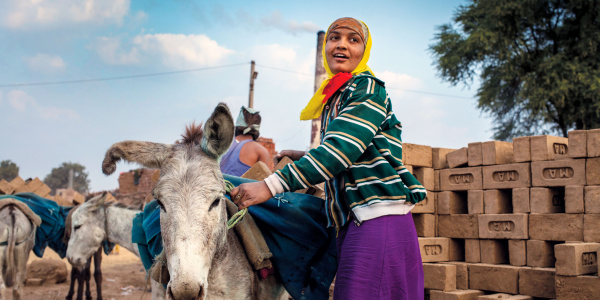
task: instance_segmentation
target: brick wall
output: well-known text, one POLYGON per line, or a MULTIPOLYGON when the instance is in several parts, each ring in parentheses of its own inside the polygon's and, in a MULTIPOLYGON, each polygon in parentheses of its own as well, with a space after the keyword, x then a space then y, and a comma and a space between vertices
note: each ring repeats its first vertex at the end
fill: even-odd
POLYGON ((273 159, 277 152, 275 149, 275 144, 272 139, 269 138, 259 137, 256 141, 266 148, 269 152, 270 158, 268 162, 269 169, 272 170, 274 169, 273 159))
POLYGON ((150 194, 153 188, 152 175, 155 170, 142 168, 143 169, 129 170, 131 171, 121 173, 118 180, 119 184, 119 194, 123 195, 130 194, 141 193, 145 193, 150 194), (138 173, 139 179, 137 186, 134 181, 135 181, 136 172, 138 173))

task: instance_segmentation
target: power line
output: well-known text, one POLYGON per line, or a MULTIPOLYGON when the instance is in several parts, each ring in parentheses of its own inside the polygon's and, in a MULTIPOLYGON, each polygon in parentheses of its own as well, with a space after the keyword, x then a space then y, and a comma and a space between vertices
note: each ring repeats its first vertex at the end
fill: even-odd
POLYGON ((431 95, 439 96, 456 98, 467 99, 473 99, 472 97, 460 96, 443 94, 439 93, 435 93, 422 91, 414 90, 399 88, 390 87, 386 87, 386 89, 390 89, 399 90, 416 93, 431 95))
POLYGON ((243 65, 250 64, 248 63, 240 63, 236 64, 218 66, 201 68, 166 72, 152 73, 134 75, 111 77, 88 79, 72 80, 64 81, 42 82, 27 83, 7 84, 1 84, 0 87, 15 87, 32 86, 51 85, 64 84, 83 83, 103 81, 107 81, 116 80, 138 78, 147 77, 168 75, 201 71, 206 70, 225 68, 243 65))
POLYGON ((285 72, 298 74, 301 75, 310 76, 314 76, 314 74, 311 74, 299 72, 291 70, 289 70, 273 67, 257 64, 255 65, 258 66, 270 69, 281 71, 285 72))

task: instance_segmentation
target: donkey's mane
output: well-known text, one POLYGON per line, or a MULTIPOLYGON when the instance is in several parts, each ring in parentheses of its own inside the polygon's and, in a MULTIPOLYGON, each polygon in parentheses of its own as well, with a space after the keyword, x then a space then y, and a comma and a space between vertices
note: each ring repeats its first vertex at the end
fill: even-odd
POLYGON ((191 145, 198 144, 201 142, 203 135, 202 123, 198 124, 197 126, 195 122, 192 123, 186 126, 185 131, 185 132, 182 136, 182 144, 191 145))

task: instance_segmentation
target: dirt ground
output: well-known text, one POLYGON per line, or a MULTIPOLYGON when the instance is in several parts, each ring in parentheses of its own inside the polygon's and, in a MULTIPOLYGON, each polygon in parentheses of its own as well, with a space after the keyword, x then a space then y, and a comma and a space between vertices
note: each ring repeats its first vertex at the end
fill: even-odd
MULTIPOLYGON (((104 255, 102 262, 102 272, 103 276, 102 287, 103 299, 108 300, 116 299, 133 300, 147 300, 151 299, 150 287, 145 288, 145 273, 141 261, 132 253, 121 247, 118 254, 104 255)), ((67 281, 59 284, 46 285, 40 286, 25 286, 22 295, 24 300, 57 299, 65 299, 69 289, 70 277, 67 281)), ((47 248, 43 258, 60 259, 56 253, 47 248)), ((92 275, 91 286, 92 296, 96 300, 96 285, 92 275)), ((32 252, 29 259, 29 262, 36 260, 43 259, 36 256, 32 252)), ((7 289, 6 293, 7 299, 12 300, 12 289, 7 289)), ((69 278, 71 266, 66 259, 62 259, 66 264, 69 271, 69 278)), ((92 274, 93 274, 94 271, 92 266, 92 274)))

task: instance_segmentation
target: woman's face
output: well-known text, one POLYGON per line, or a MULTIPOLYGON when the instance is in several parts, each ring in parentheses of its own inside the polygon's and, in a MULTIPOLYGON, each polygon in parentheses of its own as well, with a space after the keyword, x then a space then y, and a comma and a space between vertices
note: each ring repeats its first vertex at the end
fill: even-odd
POLYGON ((338 28, 330 32, 328 36, 325 47, 325 52, 328 65, 333 74, 344 72, 350 73, 356 68, 362 59, 365 48, 364 42, 363 41, 359 34, 352 30, 345 28, 338 28))

